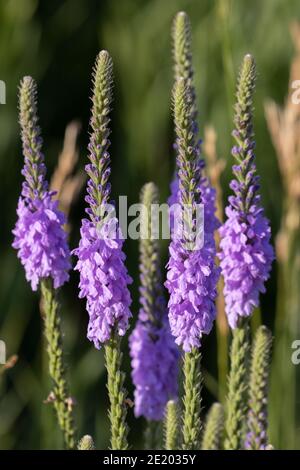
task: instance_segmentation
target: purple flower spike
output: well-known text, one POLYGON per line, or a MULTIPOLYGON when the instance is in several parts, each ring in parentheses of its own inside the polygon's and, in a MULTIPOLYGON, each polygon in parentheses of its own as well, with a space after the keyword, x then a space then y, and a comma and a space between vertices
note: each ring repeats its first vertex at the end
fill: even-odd
POLYGON ((71 268, 70 259, 70 255, 65 233, 62 227, 65 222, 64 214, 57 209, 58 201, 52 201, 53 193, 47 192, 42 196, 29 203, 25 198, 20 197, 17 210, 18 219, 13 233, 15 236, 14 241, 12 246, 18 250, 18 256, 25 269, 26 278, 31 284, 32 289, 36 291, 41 279, 51 277, 53 281, 54 288, 58 288, 64 284, 69 278, 68 270, 71 268))
POLYGON ((81 236, 79 247, 72 252, 79 258, 75 268, 80 272, 80 298, 86 298, 86 304, 89 317, 88 332, 87 336, 89 340, 93 341, 96 349, 111 339, 114 330, 122 337, 128 328, 128 322, 131 315, 130 309, 131 301, 128 285, 132 281, 128 274, 124 263, 125 255, 122 250, 123 242, 117 218, 105 215, 105 209, 109 203, 110 189, 109 177, 110 173, 109 136, 110 132, 109 123, 109 115, 112 99, 112 60, 107 51, 100 51, 95 68, 92 114, 90 123, 92 131, 88 148, 90 162, 85 168, 89 178, 87 185, 87 192, 86 201, 89 206, 86 211, 90 219, 82 219, 81 236))
POLYGON ((200 146, 201 142, 198 137, 197 113, 197 104, 192 63, 191 42, 191 28, 189 19, 185 12, 180 12, 175 16, 173 33, 175 74, 176 85, 173 97, 176 140, 174 147, 177 155, 176 162, 176 172, 171 185, 171 194, 168 200, 170 211, 170 227, 172 239, 169 249, 170 256, 166 286, 170 294, 169 309, 169 319, 172 333, 176 339, 176 343, 182 346, 185 352, 190 352, 193 347, 200 348, 202 334, 210 333, 216 313, 215 305, 216 291, 216 285, 219 275, 219 269, 215 264, 216 249, 214 237, 214 232, 220 225, 215 215, 216 207, 215 201, 216 194, 209 181, 204 175, 205 163, 201 155, 200 146), (185 241, 175 233, 175 220, 178 221, 177 212, 180 206, 179 217, 185 207, 191 206, 195 207, 201 203, 204 207, 204 246, 199 249, 190 251, 184 247, 185 241))
POLYGON ((166 286, 170 292, 169 309, 169 320, 172 334, 176 337, 175 341, 178 345, 182 345, 184 352, 190 352, 193 347, 199 348, 201 344, 201 337, 205 334, 209 334, 212 328, 216 313, 215 308, 215 299, 217 294, 216 287, 219 276, 219 271, 215 264, 215 256, 211 248, 212 241, 208 242, 208 247, 204 247, 200 250, 191 251, 187 256, 187 250, 183 248, 180 241, 172 241, 169 248, 170 258, 168 265, 168 270, 166 286))
POLYGON ((230 206, 226 208, 227 221, 220 229, 221 241, 220 246, 222 250, 220 254, 221 266, 224 277, 224 292, 226 304, 226 311, 230 327, 235 328, 238 323, 239 317, 247 317, 251 315, 254 308, 259 305, 259 294, 265 292, 264 282, 268 279, 272 261, 274 257, 273 249, 269 242, 271 233, 268 221, 263 214, 263 209, 259 207, 259 196, 257 196, 250 208, 251 215, 245 217, 237 210, 230 206))
POLYGON ((65 221, 65 216, 58 208, 58 201, 52 200, 55 193, 48 191, 48 184, 44 177, 46 172, 42 150, 42 140, 38 123, 36 97, 37 93, 35 81, 30 77, 26 77, 21 81, 20 92, 20 117, 22 144, 25 163, 22 173, 25 178, 22 189, 22 193, 19 199, 17 211, 18 219, 13 231, 14 239, 12 246, 18 250, 18 256, 25 269, 26 278, 31 284, 33 290, 37 290, 40 280, 50 277, 53 281, 54 288, 58 288, 70 278, 68 272, 71 267, 69 250, 67 242, 67 235, 63 228, 65 221))
POLYGON ((130 337, 130 352, 132 360, 132 378, 136 388, 134 396, 135 412, 136 417, 143 416, 150 420, 159 420, 163 419, 165 408, 168 400, 177 396, 178 352, 170 332, 169 326, 165 320, 161 327, 157 328, 153 328, 149 332, 149 325, 139 321, 130 337))
POLYGON ((148 183, 143 188, 141 195, 141 202, 146 211, 141 221, 141 232, 146 233, 146 237, 140 240, 140 302, 141 306, 137 323, 129 340, 133 382, 135 386, 135 416, 143 416, 149 420, 159 420, 163 419, 166 405, 169 399, 174 399, 178 393, 177 387, 179 351, 171 334, 167 316, 167 310, 162 290, 159 245, 158 240, 151 238, 151 206, 158 203, 159 198, 156 186, 152 183, 148 183))
POLYGON ((236 128, 233 135, 237 143, 233 148, 232 153, 238 164, 232 167, 235 178, 230 185, 235 195, 229 197, 229 204, 226 210, 227 219, 225 223, 220 229, 221 240, 220 245, 221 251, 219 255, 221 262, 221 267, 224 278, 224 291, 227 317, 231 328, 237 328, 240 317, 249 317, 252 313, 254 308, 259 305, 259 294, 265 292, 264 285, 269 276, 272 262, 274 258, 274 252, 270 242, 271 230, 263 210, 258 192, 259 187, 254 160, 254 137, 252 119, 252 97, 254 89, 255 75, 255 64, 253 59, 250 55, 245 57, 245 62, 238 90, 235 120, 236 128))
POLYGON ((191 250, 187 248, 185 237, 180 238, 177 234, 173 233, 169 249, 170 259, 169 257, 167 280, 165 284, 170 294, 169 306, 169 320, 172 334, 175 336, 177 344, 182 346, 185 352, 189 352, 194 348, 200 348, 202 335, 210 332, 216 315, 215 300, 217 294, 216 287, 219 275, 219 269, 215 263, 216 251, 214 237, 214 231, 218 226, 218 222, 214 214, 215 210, 215 192, 210 186, 206 178, 202 176, 203 160, 199 158, 199 145, 195 131, 196 127, 193 119, 194 113, 190 98, 191 91, 187 80, 181 79, 176 82, 174 92, 174 115, 177 139, 176 144, 177 151, 178 183, 173 182, 173 195, 171 201, 177 200, 183 212, 187 206, 196 209, 197 204, 202 203, 204 207, 204 247, 195 248, 191 250))
MULTIPOLYGON (((101 234, 90 220, 84 219, 82 222, 80 243, 78 248, 74 250, 74 254, 79 258, 75 268, 80 272, 80 281, 79 285, 80 291, 79 298, 87 298, 87 310, 89 314, 89 320, 87 336, 89 340, 94 342, 95 347, 99 349, 101 345, 110 339, 112 330, 116 326, 119 335, 123 336, 128 328, 128 321, 131 316, 129 308, 131 301, 130 295, 127 286, 131 282, 131 278, 129 277, 124 263, 125 259, 125 255, 122 251, 123 240, 119 237, 114 238, 106 237, 105 233, 106 225, 104 225, 101 234)), ((110 220, 117 223, 117 221, 110 220)))

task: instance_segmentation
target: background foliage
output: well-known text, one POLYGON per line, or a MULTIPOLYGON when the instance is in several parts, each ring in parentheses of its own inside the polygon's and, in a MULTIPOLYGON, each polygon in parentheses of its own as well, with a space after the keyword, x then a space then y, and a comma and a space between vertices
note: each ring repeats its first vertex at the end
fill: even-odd
MULTIPOLYGON (((111 154, 113 161, 112 181, 114 195, 127 194, 130 202, 137 202, 140 188, 146 181, 153 180, 160 186, 162 201, 167 197, 174 164, 170 110, 170 92, 172 84, 172 69, 170 31, 174 14, 183 8, 190 15, 193 28, 194 61, 200 113, 200 131, 203 136, 204 125, 211 124, 216 128, 218 154, 228 161, 222 180, 225 199, 228 195, 228 182, 230 178, 230 152, 235 76, 244 53, 251 52, 256 58, 259 77, 257 84, 255 126, 257 141, 257 165, 262 181, 262 192, 267 214, 271 220, 273 234, 278 233, 282 212, 283 188, 275 154, 265 121, 263 103, 268 97, 282 104, 288 89, 289 68, 293 52, 289 31, 289 23, 299 15, 299 2, 295 0, 239 0, 175 0, 171 1, 155 0, 60 0, 45 1, 31 0, 0 0, 0 79, 7 83, 7 105, 0 105, 0 169, 1 175, 0 198, 1 202, 0 337, 7 343, 7 355, 18 354, 19 358, 15 366, 0 377, 0 448, 51 448, 60 444, 51 407, 43 403, 49 392, 37 295, 32 293, 11 245, 16 206, 21 183, 20 171, 22 163, 18 125, 17 88, 22 75, 32 75, 39 84, 39 110, 45 143, 46 163, 52 175, 62 145, 65 127, 73 118, 82 122, 79 168, 85 164, 90 102, 91 69, 99 49, 108 48, 115 63, 115 97, 111 154)), ((66 347, 73 392, 78 404, 76 410, 81 432, 94 435, 98 448, 108 447, 108 425, 103 352, 96 351, 86 339, 87 316, 83 303, 77 299, 77 274, 72 273, 71 283, 61 292, 66 347)), ((300 382, 298 369, 290 364, 290 341, 285 329, 287 323, 277 320, 276 335, 283 349, 274 354, 271 411, 271 442, 278 448, 300 448, 299 416, 296 412, 300 382)), ((282 319, 291 315, 277 294, 277 268, 275 264, 262 305, 262 320, 274 330, 276 308, 282 319)), ((209 373, 203 403, 208 406, 215 397, 217 371, 215 334, 204 345, 204 364, 209 373)), ((133 310, 135 317, 138 309, 137 294, 137 241, 127 241, 128 269, 135 280, 132 289, 134 300, 133 310)), ((70 243, 73 248, 78 240, 80 219, 84 214, 83 193, 69 214, 72 227, 70 243)), ((142 419, 131 430, 130 441, 141 446, 142 419)), ((300 338, 300 331, 293 331, 294 339, 300 338)), ((132 396, 132 389, 128 375, 128 388, 132 396)), ((129 370, 128 358, 125 367, 129 370)))

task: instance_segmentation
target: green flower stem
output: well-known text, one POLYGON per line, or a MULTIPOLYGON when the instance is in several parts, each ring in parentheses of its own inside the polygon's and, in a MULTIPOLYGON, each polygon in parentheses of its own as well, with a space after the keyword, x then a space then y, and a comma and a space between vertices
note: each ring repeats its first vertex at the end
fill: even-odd
POLYGON ((174 450, 178 449, 178 432, 179 434, 178 406, 175 400, 170 400, 166 406, 165 427, 164 431, 165 437, 165 450, 174 450))
POLYGON ((268 383, 271 355, 272 335, 266 326, 261 326, 256 333, 252 351, 249 396, 249 407, 247 423, 247 449, 256 450, 260 450, 265 449, 268 444, 268 438, 267 434, 268 424, 267 414, 268 394, 268 383))
POLYGON ((198 349, 194 348, 191 352, 184 354, 184 362, 183 366, 184 380, 183 416, 183 441, 182 448, 185 450, 196 450, 200 448, 200 444, 201 422, 200 418, 201 408, 201 387, 202 383, 200 366, 201 354, 198 349))
POLYGON ((47 345, 47 350, 49 362, 49 373, 53 383, 53 391, 48 400, 53 402, 60 428, 63 434, 65 447, 69 449, 74 449, 76 445, 75 436, 75 430, 73 414, 73 403, 69 393, 66 377, 66 370, 63 355, 61 325, 61 321, 59 313, 59 305, 56 296, 56 292, 50 279, 45 279, 41 281, 41 288, 42 308, 44 320, 44 328, 47 345))
POLYGON ((204 432, 202 440, 202 450, 217 450, 221 449, 222 440, 224 428, 224 413, 222 405, 219 403, 214 403, 211 407, 208 413, 205 426, 204 432))
POLYGON ((127 436, 128 432, 128 428, 126 422, 127 409, 125 399, 126 401, 126 392, 124 388, 124 384, 125 374, 121 371, 122 355, 120 347, 121 338, 115 333, 105 346, 105 360, 108 377, 107 378, 107 386, 110 403, 110 409, 109 414, 111 426, 111 450, 127 450, 128 448, 127 436))
POLYGON ((225 425, 226 437, 224 446, 226 450, 237 450, 243 448, 245 428, 245 419, 247 414, 248 362, 248 358, 250 349, 249 338, 249 330, 248 321, 244 320, 239 326, 233 330, 233 335, 230 354, 230 369, 228 383, 227 408, 227 415, 225 425))

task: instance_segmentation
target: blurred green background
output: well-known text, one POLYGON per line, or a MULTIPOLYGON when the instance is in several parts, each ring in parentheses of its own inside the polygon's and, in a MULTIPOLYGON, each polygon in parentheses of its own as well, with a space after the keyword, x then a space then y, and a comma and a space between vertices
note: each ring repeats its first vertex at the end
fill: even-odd
MULTIPOLYGON (((282 104, 288 89, 289 70, 293 51, 288 25, 299 16, 299 0, 201 0, 109 0, 51 0, 0 0, 0 79, 5 81, 7 89, 6 104, 0 106, 1 236, 0 303, 0 337, 7 343, 7 355, 19 354, 17 365, 0 377, 0 449, 36 449, 60 446, 60 437, 57 432, 51 406, 43 404, 51 387, 48 380, 37 294, 32 293, 11 245, 11 231, 16 220, 15 210, 20 189, 22 159, 18 126, 17 89, 22 76, 31 75, 37 80, 39 89, 39 111, 49 176, 53 173, 63 141, 65 127, 73 118, 82 122, 79 168, 85 165, 91 90, 91 73, 95 58, 100 49, 109 49, 114 61, 115 92, 111 154, 113 162, 112 182, 114 195, 127 194, 130 202, 137 202, 142 183, 153 180, 160 186, 162 201, 167 197, 174 164, 172 127, 170 111, 170 92, 172 85, 172 65, 170 31, 173 17, 178 10, 186 10, 192 21, 195 77, 199 104, 200 132, 203 136, 204 125, 211 124, 216 128, 218 155, 230 160, 230 152, 235 79, 239 64, 244 54, 250 52, 255 55, 259 75, 257 83, 255 126, 257 141, 257 166, 261 176, 263 201, 275 235, 279 231, 284 195, 276 155, 271 142, 264 115, 263 102, 268 97, 282 104)), ((95 350, 86 339, 87 316, 83 303, 77 299, 77 273, 72 273, 70 284, 64 287, 61 294, 65 345, 80 432, 93 434, 98 448, 108 447, 108 424, 103 353, 95 350)), ((281 329, 286 323, 281 323, 275 335, 286 337, 281 354, 275 350, 270 411, 272 443, 278 448, 300 448, 299 392, 299 373, 296 366, 290 367, 290 340, 281 329), (282 375, 287 368, 291 375, 282 375)), ((275 311, 279 309, 277 269, 275 264, 262 305, 262 317, 264 322, 275 330, 275 311)), ((128 241, 126 247, 128 268, 135 281, 132 287, 134 316, 138 309, 137 294, 138 242, 128 241)), ((217 377, 216 341, 214 332, 204 345, 204 364, 210 375, 212 385, 217 377)), ((84 214, 83 192, 71 211, 71 248, 75 247, 78 240, 80 219, 84 214)), ((139 419, 131 430, 130 441, 135 446, 140 446, 143 420, 139 419)), ((224 201, 227 196, 231 162, 229 161, 222 179, 224 201)), ((215 386, 204 390, 204 407, 213 401, 215 386)), ((129 362, 126 354, 125 367, 129 372, 129 362)), ((127 386, 132 397, 129 374, 127 386)), ((299 329, 294 335, 294 339, 300 339, 299 329)), ((129 410, 131 424, 134 418, 129 410)), ((162 254, 166 260, 166 248, 162 254)))

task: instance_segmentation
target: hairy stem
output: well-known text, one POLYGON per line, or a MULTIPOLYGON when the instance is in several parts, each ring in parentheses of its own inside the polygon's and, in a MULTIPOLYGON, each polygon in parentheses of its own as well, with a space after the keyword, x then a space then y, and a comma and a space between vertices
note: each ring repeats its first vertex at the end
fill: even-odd
POLYGON ((231 362, 228 384, 227 407, 227 414, 225 426, 226 433, 225 446, 225 450, 238 450, 243 448, 244 435, 245 431, 245 419, 247 414, 248 362, 248 357, 250 348, 249 339, 249 328, 247 320, 238 327, 233 330, 233 336, 230 354, 230 364, 231 362))
POLYGON ((183 368, 184 378, 183 419, 183 442, 182 446, 184 450, 196 450, 200 448, 200 442, 201 422, 200 418, 201 408, 201 381, 202 383, 200 366, 201 354, 198 349, 194 348, 192 351, 184 354, 184 361, 183 368))
POLYGON ((66 376, 66 370, 64 362, 62 342, 61 323, 59 312, 59 305, 56 296, 55 290, 50 279, 45 279, 41 281, 41 288, 42 306, 44 321, 44 328, 47 345, 47 350, 49 362, 49 373, 53 383, 53 392, 49 397, 49 401, 53 402, 60 428, 63 434, 65 447, 69 449, 74 449, 76 445, 74 420, 73 415, 73 402, 70 396, 66 376))
POLYGON ((107 380, 107 386, 110 403, 110 409, 109 414, 111 426, 111 450, 127 450, 128 448, 127 436, 128 432, 126 421, 127 410, 125 401, 126 399, 126 392, 124 388, 124 384, 125 374, 121 371, 122 355, 120 347, 120 338, 117 334, 113 334, 111 338, 105 346, 105 360, 108 377, 107 380))
POLYGON ((245 449, 258 450, 264 450, 268 444, 268 416, 267 412, 268 402, 268 383, 271 355, 272 335, 268 328, 263 325, 256 332, 255 338, 252 350, 251 368, 249 388, 249 406, 247 424, 247 433, 245 445, 245 449))

